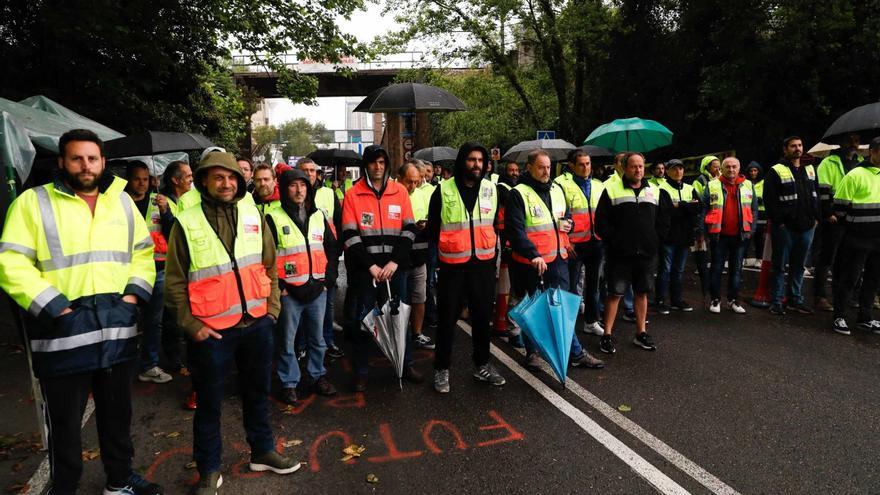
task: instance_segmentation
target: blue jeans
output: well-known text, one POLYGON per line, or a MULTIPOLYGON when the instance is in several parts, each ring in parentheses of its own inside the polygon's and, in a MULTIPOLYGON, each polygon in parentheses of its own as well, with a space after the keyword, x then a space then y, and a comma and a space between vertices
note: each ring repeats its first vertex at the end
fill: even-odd
POLYGON ((151 297, 147 307, 146 324, 143 333, 141 352, 141 372, 146 371, 158 365, 159 361, 159 351, 162 337, 163 321, 165 269, 156 272, 156 277, 151 297))
POLYGON ((664 244, 660 247, 662 255, 660 259, 658 270, 656 288, 656 301, 663 301, 668 290, 670 296, 669 301, 673 304, 682 302, 682 278, 689 250, 689 246, 679 246, 664 244))
MULTIPOLYGON (((543 276, 544 286, 546 290, 552 287, 568 290, 570 286, 568 265, 566 261, 558 258, 547 265, 547 269, 543 276)), ((538 289, 538 280, 537 273, 530 265, 514 262, 518 269, 525 270, 521 279, 526 285, 526 292, 533 293, 538 289)), ((570 354, 572 358, 580 356, 584 351, 575 333, 572 337, 572 344, 570 354)), ((535 345, 525 333, 522 333, 527 355, 533 354, 536 350, 535 345)))
POLYGON ((314 381, 326 374, 323 362, 326 349, 326 345, 323 338, 323 325, 328 291, 325 290, 311 302, 305 303, 300 302, 290 295, 281 297, 282 310, 280 316, 279 322, 281 341, 278 350, 277 372, 283 388, 294 388, 300 383, 301 375, 294 346, 295 338, 300 328, 306 342, 307 354, 306 371, 310 379, 314 381))
POLYGON ((634 313, 634 293, 632 287, 632 285, 628 285, 624 294, 623 299, 624 309, 626 313, 634 313))
POLYGON ((811 245, 814 232, 813 228, 801 232, 793 231, 782 225, 773 224, 771 228, 772 256, 771 289, 772 304, 782 304, 785 294, 785 271, 786 263, 789 267, 789 281, 791 300, 792 304, 803 303, 802 289, 805 260, 811 245))
POLYGON ((209 338, 201 342, 188 341, 189 356, 193 363, 192 372, 193 387, 198 396, 198 404, 193 421, 193 458, 196 462, 199 473, 204 476, 220 469, 222 452, 221 405, 225 396, 225 379, 233 363, 237 364, 243 412, 243 422, 252 456, 259 456, 274 449, 274 440, 269 422, 268 395, 270 390, 273 349, 273 320, 267 316, 244 328, 229 328, 221 331, 222 339, 209 338))
POLYGON ((724 262, 728 263, 728 276, 727 297, 728 301, 738 300, 742 269, 743 258, 748 244, 748 240, 742 240, 739 235, 732 236, 721 235, 710 240, 711 244, 712 261, 710 272, 710 295, 713 300, 720 299, 722 273, 724 268, 724 262))
POLYGON ((335 344, 333 322, 334 322, 335 304, 337 289, 335 284, 326 290, 326 299, 325 312, 323 318, 323 338, 327 348, 335 344))
MULTIPOLYGON (((381 307, 387 299, 387 289, 384 282, 374 287, 372 283, 372 278, 367 274, 349 274, 349 285, 346 291, 344 312, 345 320, 345 330, 347 338, 351 339, 353 344, 353 364, 355 372, 359 374, 368 374, 370 350, 374 347, 372 334, 361 329, 361 322, 365 316, 377 306, 381 307)), ((398 270, 391 280, 391 291, 393 296, 403 299, 406 279, 406 270, 398 270)), ((411 340, 408 330, 404 362, 404 367, 412 366, 411 347, 411 340)))

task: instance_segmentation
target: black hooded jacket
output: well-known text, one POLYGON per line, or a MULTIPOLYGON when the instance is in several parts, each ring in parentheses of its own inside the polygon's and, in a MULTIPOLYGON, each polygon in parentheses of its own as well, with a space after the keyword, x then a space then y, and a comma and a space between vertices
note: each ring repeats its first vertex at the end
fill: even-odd
MULTIPOLYGON (((308 220, 317 210, 314 204, 314 190, 307 175, 299 170, 287 170, 279 178, 279 190, 284 192, 280 197, 281 207, 304 236, 308 236, 308 220), (286 193, 290 184, 296 180, 302 180, 307 186, 307 198, 302 206, 295 204, 286 193), (304 209, 304 215, 299 214, 304 209)), ((304 284, 300 286, 292 286, 279 279, 279 285, 284 289, 296 300, 305 303, 311 302, 319 296, 324 289, 333 287, 338 275, 338 255, 335 237, 330 221, 325 216, 324 223, 323 245, 327 261, 326 272, 324 282, 311 278, 304 284)), ((278 230, 271 216, 266 215, 266 220, 269 228, 277 242, 278 236, 278 230)))
MULTIPOLYGON (((505 208, 505 237, 509 242, 513 251, 517 254, 529 260, 540 256, 539 252, 525 232, 525 204, 521 194, 518 190, 514 189, 509 192, 505 208)), ((553 211, 550 190, 554 183, 552 180, 542 183, 534 179, 530 173, 526 172, 519 176, 518 184, 525 184, 532 188, 545 204, 549 211, 553 211)), ((567 205, 564 218, 571 219, 571 213, 567 205)))
MULTIPOLYGON (((482 180, 486 172, 486 165, 490 157, 488 150, 479 143, 471 142, 461 145, 456 158, 453 177, 448 180, 455 180, 459 194, 465 206, 466 211, 472 212, 479 195, 480 185, 479 181, 469 188, 465 183, 468 173, 466 162, 470 153, 475 150, 483 153, 484 165, 480 178, 482 180)), ((442 184, 435 189, 431 197, 429 205, 428 222, 426 227, 429 237, 435 243, 439 243, 441 224, 442 199, 441 194, 442 184)), ((441 266, 457 269, 466 269, 474 267, 495 267, 495 259, 487 260, 480 260, 473 256, 466 263, 450 265, 439 262, 441 266)), ((492 222, 497 225, 498 215, 498 208, 496 208, 496 215, 492 222)))

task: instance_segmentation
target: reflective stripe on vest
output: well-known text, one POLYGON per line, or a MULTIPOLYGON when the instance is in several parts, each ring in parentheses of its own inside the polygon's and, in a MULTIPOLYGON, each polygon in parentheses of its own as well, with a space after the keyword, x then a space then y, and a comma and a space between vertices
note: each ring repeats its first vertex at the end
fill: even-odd
POLYGON ((572 230, 568 234, 570 243, 580 243, 589 241, 594 237, 593 228, 595 217, 595 212, 605 186, 598 180, 590 179, 590 200, 588 201, 581 187, 575 181, 571 173, 565 173, 554 180, 562 187, 568 207, 571 212, 573 224, 572 230))
MULTIPOLYGON (((709 208, 705 218, 709 234, 717 234, 721 232, 726 191, 719 179, 714 179, 708 183, 709 201, 709 208)), ((739 227, 740 232, 750 232, 753 219, 753 212, 751 208, 753 193, 751 182, 746 180, 738 185, 739 201, 739 217, 741 224, 739 227)))
POLYGON ((186 237, 190 258, 188 277, 188 292, 192 314, 206 325, 216 330, 228 329, 238 323, 245 312, 256 318, 264 316, 269 308, 267 300, 271 291, 271 281, 262 262, 263 239, 261 214, 252 203, 246 203, 242 200, 237 203, 237 232, 233 248, 234 262, 230 257, 220 239, 206 219, 202 208, 189 208, 180 213, 177 218, 186 237))
POLYGON ((848 173, 839 183, 834 199, 835 214, 843 215, 846 224, 853 224, 850 228, 862 229, 863 235, 871 235, 869 230, 865 231, 866 228, 875 228, 880 222, 880 168, 873 166, 859 166, 848 173))
POLYGON ((328 219, 333 219, 335 211, 335 197, 332 189, 328 187, 321 187, 316 190, 314 200, 316 208, 322 210, 328 219))
POLYGON ((366 251, 371 254, 391 254, 397 242, 396 237, 400 236, 415 241, 415 234, 410 231, 404 231, 403 227, 415 223, 413 217, 404 217, 404 201, 409 202, 406 189, 396 181, 387 180, 382 197, 377 197, 375 192, 368 184, 367 179, 362 178, 353 185, 351 191, 346 193, 345 201, 351 201, 355 216, 354 220, 343 218, 342 230, 357 230, 358 234, 345 241, 342 248, 346 249, 358 243, 364 242, 366 251))
MULTIPOLYGON (((525 209, 524 224, 526 235, 546 263, 552 262, 559 256, 566 260, 567 256, 568 236, 558 230, 558 221, 564 217, 566 205, 564 193, 558 184, 552 183, 550 189, 550 194, 552 213, 548 212, 548 208, 540 197, 529 185, 519 184, 514 188, 522 197, 525 209)), ((511 258, 516 261, 527 264, 531 262, 514 251, 511 258)))
POLYGON ((277 229, 276 254, 276 265, 278 273, 278 278, 293 286, 300 286, 306 283, 311 278, 322 281, 326 275, 327 258, 324 249, 325 216, 321 210, 315 211, 309 218, 307 226, 308 240, 303 234, 293 220, 280 208, 268 212, 277 229))
POLYGON ((441 224, 438 248, 439 261, 448 264, 464 264, 473 256, 480 260, 491 260, 495 255, 497 237, 493 225, 497 208, 497 192, 495 187, 490 181, 483 179, 480 184, 480 190, 472 212, 467 212, 455 180, 443 181, 440 186, 441 212, 441 224))
MULTIPOLYGON (((780 179, 780 188, 778 200, 784 206, 793 206, 797 199, 797 190, 794 177, 792 172, 788 166, 781 164, 776 164, 771 168, 776 172, 780 179)), ((815 171, 812 165, 806 165, 805 170, 808 180, 812 182, 816 182, 816 176, 815 171)), ((815 199, 817 196, 814 186, 812 195, 815 199)))
MULTIPOLYGON (((145 217, 146 224, 154 246, 154 261, 165 261, 168 246, 165 238, 162 232, 161 212, 156 202, 157 193, 151 193, 145 217)), ((171 204, 169 200, 169 209, 171 204)))

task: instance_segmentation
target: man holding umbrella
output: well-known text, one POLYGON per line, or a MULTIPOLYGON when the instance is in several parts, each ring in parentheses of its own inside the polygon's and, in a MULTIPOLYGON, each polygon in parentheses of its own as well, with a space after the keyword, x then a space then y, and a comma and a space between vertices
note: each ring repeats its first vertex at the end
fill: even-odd
POLYGON ((503 385, 506 381, 489 362, 490 352, 489 326, 494 302, 495 282, 497 196, 495 186, 484 177, 490 153, 478 143, 465 143, 459 150, 455 163, 454 176, 440 183, 430 200, 428 212, 428 234, 438 246, 439 270, 437 285, 438 293, 438 317, 434 369, 434 389, 440 393, 449 393, 449 374, 455 325, 465 299, 467 299, 472 325, 473 360, 475 367, 473 378, 498 386, 503 385))
MULTIPOLYGON (((512 264, 509 270, 519 273, 511 280, 516 280, 518 287, 514 287, 517 296, 521 298, 527 293, 534 293, 542 282, 547 287, 569 288, 569 270, 567 262, 569 246, 568 233, 572 230, 571 212, 568 208, 563 188, 550 180, 551 159, 547 152, 540 148, 529 153, 527 160, 527 173, 520 177, 519 183, 509 194, 505 210, 505 234, 512 247, 512 264)), ((570 356, 570 365, 600 368, 605 364, 591 356, 583 349, 577 337, 573 334, 570 356)), ((526 367, 532 370, 540 369, 540 361, 533 342, 526 338, 526 367)))

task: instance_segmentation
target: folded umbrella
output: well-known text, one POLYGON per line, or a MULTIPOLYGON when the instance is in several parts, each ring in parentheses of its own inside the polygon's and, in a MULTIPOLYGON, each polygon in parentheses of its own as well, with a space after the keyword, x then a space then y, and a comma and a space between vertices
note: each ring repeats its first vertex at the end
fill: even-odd
POLYGON ((377 306, 366 315, 361 322, 361 327, 363 331, 369 332, 380 349, 389 360, 396 371, 401 389, 407 338, 406 340, 407 328, 411 309, 409 305, 400 302, 399 298, 395 298, 391 296, 390 282, 386 281, 386 286, 388 293, 388 299, 381 308, 377 306))
POLYGON ((575 324, 579 307, 579 297, 575 294, 556 288, 551 288, 536 294, 534 301, 521 316, 522 323, 521 328, 534 344, 545 361, 549 364, 564 387, 570 355, 575 324))

